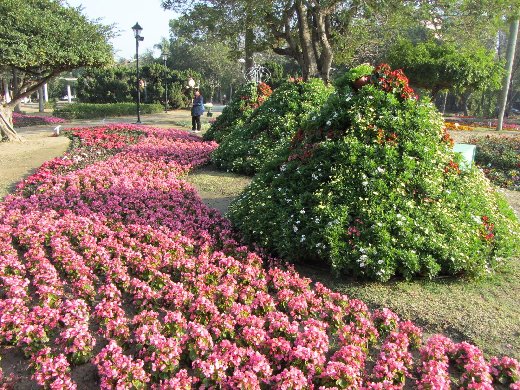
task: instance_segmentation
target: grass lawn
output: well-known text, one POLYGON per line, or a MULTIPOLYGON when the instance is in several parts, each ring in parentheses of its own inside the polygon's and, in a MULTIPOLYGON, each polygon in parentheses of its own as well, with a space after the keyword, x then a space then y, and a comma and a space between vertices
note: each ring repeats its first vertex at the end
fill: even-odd
MULTIPOLYGON (((296 266, 299 272, 334 289, 364 301, 372 308, 387 307, 394 311, 404 319, 409 319, 423 327, 426 334, 443 333, 458 341, 465 340, 477 345, 488 355, 503 354, 520 359, 520 259, 513 259, 505 263, 502 270, 486 280, 464 280, 440 279, 432 281, 424 280, 412 282, 394 281, 387 283, 365 282, 333 278, 326 267, 296 266)), ((203 200, 211 206, 225 212, 231 200, 239 194, 250 182, 249 177, 218 171, 212 166, 193 171, 187 178, 197 189, 203 200)))

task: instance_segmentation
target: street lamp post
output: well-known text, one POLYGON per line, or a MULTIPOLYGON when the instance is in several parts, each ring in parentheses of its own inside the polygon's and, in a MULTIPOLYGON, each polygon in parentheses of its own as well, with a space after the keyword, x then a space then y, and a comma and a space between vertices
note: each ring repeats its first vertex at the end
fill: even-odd
POLYGON ((140 116, 140 89, 139 66, 139 56, 138 52, 139 48, 139 42, 145 40, 143 39, 145 38, 140 35, 142 31, 142 27, 136 22, 136 23, 132 28, 136 41, 136 67, 137 79, 136 83, 137 91, 137 122, 135 122, 139 124, 141 123, 140 116))
POLYGON ((168 110, 168 103, 167 80, 167 70, 166 66, 167 66, 166 62, 168 57, 168 53, 164 52, 162 54, 162 58, 164 62, 165 70, 165 112, 169 111, 168 110))

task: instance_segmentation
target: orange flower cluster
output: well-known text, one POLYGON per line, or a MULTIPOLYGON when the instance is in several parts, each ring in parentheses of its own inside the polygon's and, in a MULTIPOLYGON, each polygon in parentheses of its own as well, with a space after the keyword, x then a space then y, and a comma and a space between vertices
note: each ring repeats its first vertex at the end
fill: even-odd
POLYGON ((467 125, 462 125, 456 122, 450 122, 446 121, 444 125, 445 128, 449 130, 462 131, 472 131, 476 128, 475 127, 467 125))
POLYGON ((455 161, 450 161, 444 170, 444 173, 448 173, 452 172, 456 174, 460 174, 461 171, 458 163, 454 162, 455 161))

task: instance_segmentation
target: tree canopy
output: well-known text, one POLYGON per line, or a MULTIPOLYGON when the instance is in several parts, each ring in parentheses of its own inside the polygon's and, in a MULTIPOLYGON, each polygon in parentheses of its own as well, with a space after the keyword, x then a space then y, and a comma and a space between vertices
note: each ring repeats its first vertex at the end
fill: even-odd
POLYGON ((393 67, 402 68, 409 77, 411 82, 414 86, 430 90, 434 96, 440 90, 454 88, 462 92, 471 91, 491 87, 498 87, 502 76, 502 64, 495 59, 495 53, 482 48, 468 50, 464 48, 457 48, 454 44, 430 41, 414 44, 409 41, 401 40, 394 45, 389 53, 389 61, 393 67))
POLYGON ((81 9, 64 6, 62 1, 56 0, 1 0, 0 11, 2 18, 0 25, 0 73, 9 74, 15 71, 20 82, 11 102, 2 102, 2 115, 4 119, 0 122, 1 136, 9 138, 14 137, 10 120, 12 109, 22 98, 31 94, 46 82, 61 73, 81 67, 98 67, 111 62, 113 58, 111 45, 107 42, 111 32, 111 27, 91 21, 81 13, 81 9))

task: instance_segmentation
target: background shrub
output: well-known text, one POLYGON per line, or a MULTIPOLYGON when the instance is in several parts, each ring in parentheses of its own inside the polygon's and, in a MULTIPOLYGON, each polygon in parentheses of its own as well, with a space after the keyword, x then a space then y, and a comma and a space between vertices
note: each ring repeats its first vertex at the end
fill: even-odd
POLYGON ((336 93, 332 94, 317 118, 309 120, 293 137, 290 147, 253 179, 252 183, 230 207, 230 217, 246 238, 287 259, 328 263, 337 274, 347 274, 384 281, 397 274, 407 278, 442 275, 482 275, 494 268, 502 257, 510 255, 518 246, 518 221, 502 195, 498 194, 478 169, 461 170, 458 164, 460 156, 452 151, 452 139, 442 130, 443 120, 429 100, 416 100, 405 76, 386 67, 375 69, 365 66, 353 70, 339 80, 336 93), (367 76, 354 89, 354 84, 363 74, 367 76))
POLYGON ((485 136, 487 137, 473 138, 468 142, 477 145, 475 161, 482 168, 486 176, 495 184, 501 187, 510 189, 520 191, 520 136, 485 136))
POLYGON ((212 160, 216 165, 229 171, 248 174, 255 174, 263 164, 279 154, 279 150, 287 149, 291 138, 306 117, 320 108, 332 91, 332 87, 325 86, 321 79, 313 79, 307 82, 297 79, 283 84, 275 90, 268 100, 251 114, 244 122, 236 123, 229 131, 212 155, 212 160))
MULTIPOLYGON (((54 110, 53 115, 59 117, 69 119, 90 119, 97 118, 114 117, 132 115, 136 114, 136 103, 121 103, 105 104, 83 103, 74 103, 58 107, 54 110)), ((162 112, 165 108, 159 104, 140 104, 140 110, 141 114, 148 114, 162 112)))
POLYGON ((236 91, 228 105, 224 109, 220 115, 205 134, 204 137, 205 140, 213 140, 220 142, 229 134, 232 128, 243 125, 257 108, 263 104, 268 99, 273 90, 266 84, 262 83, 257 84, 252 82, 244 85, 236 91))
MULTIPOLYGON (((90 68, 78 77, 77 86, 77 97, 81 103, 112 103, 135 102, 137 97, 135 67, 129 67, 125 65, 116 65, 111 67, 96 69, 90 68)), ((168 85, 168 107, 175 109, 187 107, 191 101, 192 93, 186 85, 189 78, 192 77, 197 80, 201 81, 200 73, 190 70, 180 71, 167 68, 163 64, 153 63, 142 67, 140 71, 140 79, 146 82, 146 87, 141 90, 141 98, 143 103, 155 103, 164 105, 165 91, 165 85, 168 85)))

